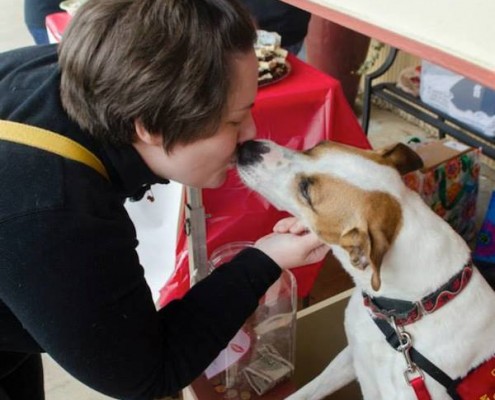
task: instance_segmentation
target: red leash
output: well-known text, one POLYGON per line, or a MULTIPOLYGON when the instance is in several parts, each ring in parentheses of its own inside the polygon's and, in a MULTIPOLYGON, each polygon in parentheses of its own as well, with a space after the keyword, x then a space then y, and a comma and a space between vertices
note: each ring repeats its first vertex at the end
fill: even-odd
POLYGON ((431 400, 431 397, 425 384, 424 377, 423 379, 422 375, 411 380, 410 383, 413 388, 418 400, 431 400))

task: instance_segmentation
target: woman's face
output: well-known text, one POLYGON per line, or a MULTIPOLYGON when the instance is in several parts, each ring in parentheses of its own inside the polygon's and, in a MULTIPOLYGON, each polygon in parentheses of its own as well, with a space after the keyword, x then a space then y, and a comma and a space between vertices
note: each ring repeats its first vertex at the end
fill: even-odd
POLYGON ((163 150, 161 135, 152 137, 152 143, 145 143, 139 139, 134 145, 146 163, 155 174, 163 178, 167 178, 189 186, 200 188, 215 188, 220 186, 224 183, 228 170, 234 167, 236 149, 238 144, 254 138, 256 134, 256 128, 251 113, 257 91, 258 63, 254 51, 237 55, 233 62, 234 73, 232 85, 228 101, 228 108, 216 132, 213 136, 186 145, 178 144, 168 154, 163 150))

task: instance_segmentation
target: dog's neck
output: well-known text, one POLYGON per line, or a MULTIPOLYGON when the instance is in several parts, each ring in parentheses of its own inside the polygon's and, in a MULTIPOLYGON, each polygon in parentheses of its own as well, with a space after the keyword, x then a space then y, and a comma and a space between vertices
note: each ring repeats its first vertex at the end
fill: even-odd
POLYGON ((416 193, 407 192, 402 200, 403 223, 391 247, 384 258, 381 267, 381 288, 375 292, 371 287, 371 268, 366 268, 363 272, 351 266, 347 253, 340 248, 335 249, 335 254, 345 268, 353 277, 357 287, 372 296, 378 296, 401 299, 411 301, 416 301, 435 290, 446 282, 462 268, 470 256, 470 250, 462 238, 442 219, 427 206, 416 193))

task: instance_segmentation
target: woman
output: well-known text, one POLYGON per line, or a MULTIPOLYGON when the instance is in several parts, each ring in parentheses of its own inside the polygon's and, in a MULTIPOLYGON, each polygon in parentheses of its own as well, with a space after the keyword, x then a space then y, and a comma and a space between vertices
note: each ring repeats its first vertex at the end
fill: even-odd
POLYGON ((20 49, 0 55, 0 118, 12 124, 18 134, 32 139, 43 135, 29 125, 54 132, 85 147, 100 161, 108 179, 86 165, 54 154, 48 142, 48 151, 6 139, 0 141, 0 183, 4 189, 0 198, 0 399, 44 399, 40 353, 47 352, 69 373, 95 390, 120 399, 154 399, 177 392, 200 374, 226 345, 256 307, 261 296, 279 276, 282 269, 319 261, 327 251, 313 234, 299 235, 293 220, 283 220, 275 233, 267 236, 201 281, 184 298, 156 311, 137 256, 135 230, 123 206, 124 198, 141 196, 150 184, 167 182, 169 178, 194 187, 213 188, 222 185, 228 169, 234 166, 236 145, 254 137, 255 129, 251 114, 257 86, 257 63, 252 46, 256 34, 248 13, 234 0, 90 0, 77 12, 59 48, 47 46, 20 49))

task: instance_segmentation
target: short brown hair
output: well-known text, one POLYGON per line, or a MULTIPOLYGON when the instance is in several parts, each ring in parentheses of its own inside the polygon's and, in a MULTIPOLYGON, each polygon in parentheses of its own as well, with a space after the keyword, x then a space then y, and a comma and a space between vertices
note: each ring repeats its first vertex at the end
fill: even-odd
POLYGON ((232 57, 235 53, 248 51, 252 48, 256 33, 250 16, 244 7, 235 0, 90 0, 78 10, 64 36, 59 49, 59 60, 61 71, 61 100, 68 114, 82 127, 101 139, 114 144, 131 144, 135 138, 134 122, 138 117, 149 132, 162 134, 165 147, 168 152, 177 143, 185 144, 213 135, 226 108, 232 73, 232 57))

